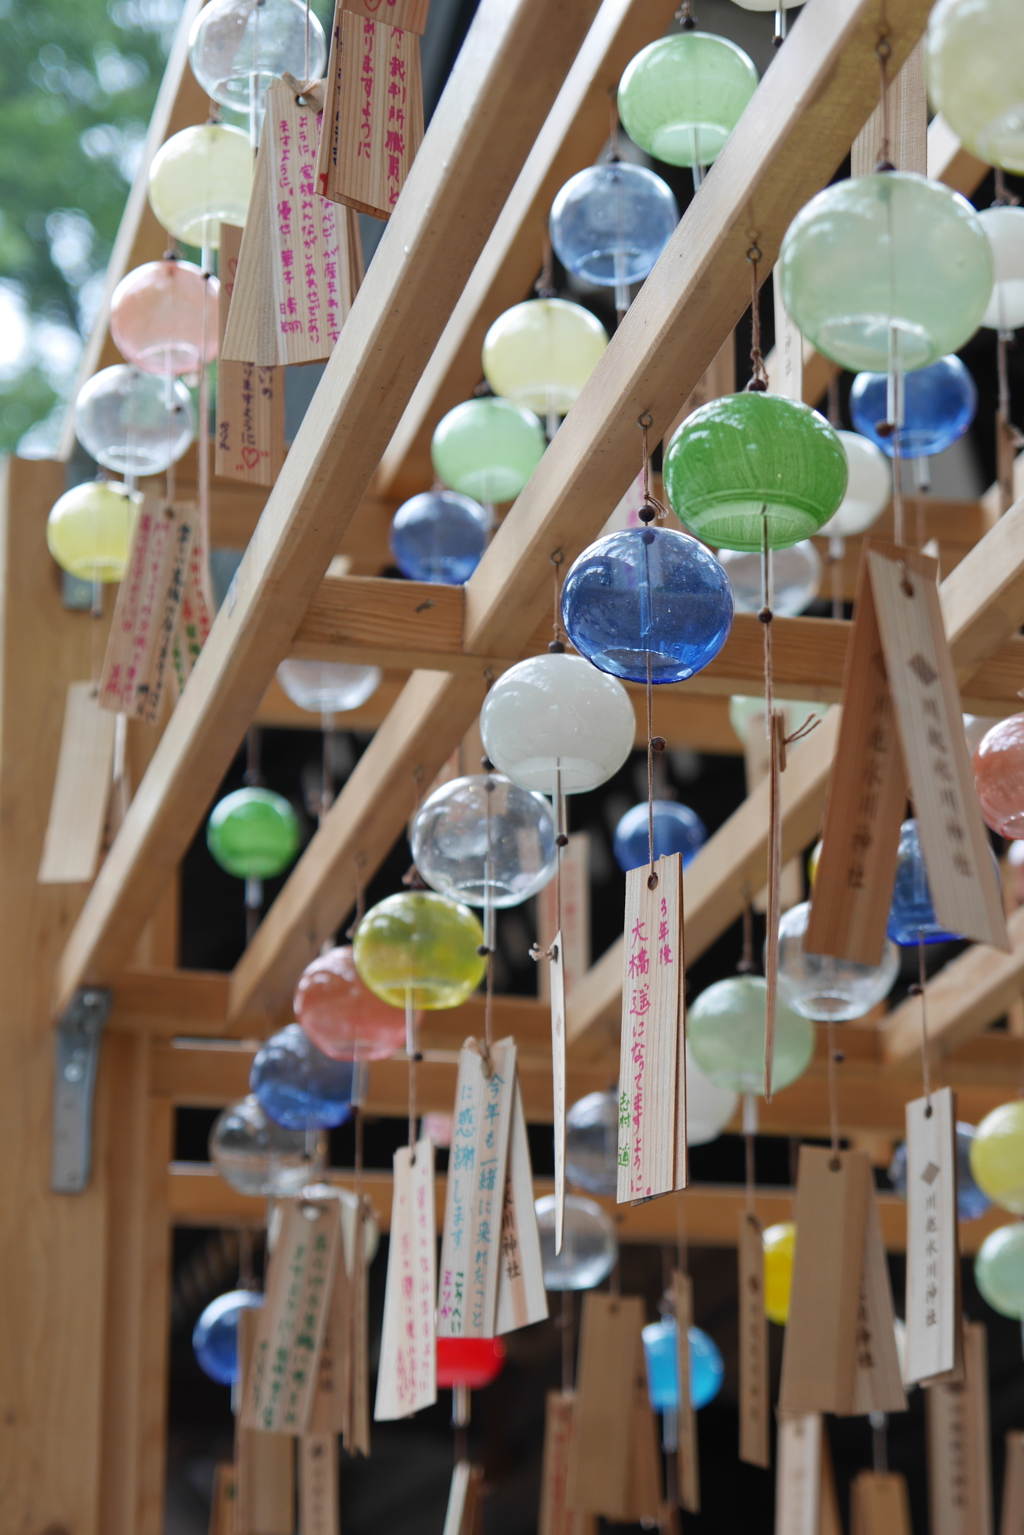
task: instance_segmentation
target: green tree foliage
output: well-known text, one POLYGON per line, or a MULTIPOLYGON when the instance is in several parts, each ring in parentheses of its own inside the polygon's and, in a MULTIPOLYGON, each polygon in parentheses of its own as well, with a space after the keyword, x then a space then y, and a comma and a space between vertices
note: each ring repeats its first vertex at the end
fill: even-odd
POLYGON ((155 97, 182 0, 0 0, 0 449, 45 453, 56 439, 60 413, 101 290, 103 276, 155 97))

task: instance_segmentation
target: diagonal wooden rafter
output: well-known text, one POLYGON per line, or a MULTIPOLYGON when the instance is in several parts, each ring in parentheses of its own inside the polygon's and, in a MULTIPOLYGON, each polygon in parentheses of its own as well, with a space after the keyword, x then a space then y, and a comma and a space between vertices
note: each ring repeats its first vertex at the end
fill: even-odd
POLYGON ((56 977, 54 1002, 59 1012, 83 980, 115 977, 189 841, 355 511, 440 332, 467 279, 597 8, 595 0, 566 0, 554 10, 539 0, 482 0, 410 175, 237 575, 232 603, 224 605, 71 937, 56 977))
MULTIPOLYGON (((597 534, 635 474, 639 442, 636 418, 649 407, 657 437, 675 415, 746 306, 750 290, 746 251, 755 234, 766 264, 771 264, 792 214, 830 177, 871 108, 875 87, 874 43, 881 14, 879 0, 811 0, 599 363, 574 407, 465 588, 464 649, 479 656, 522 653, 547 610, 550 594, 550 552, 559 546, 569 560, 597 534)), ((345 787, 236 969, 232 985, 231 1017, 276 1008, 308 956, 295 934, 304 931, 322 940, 339 925, 354 901, 355 854, 375 869, 401 831, 409 801, 391 807, 388 835, 381 807, 371 837, 360 834, 359 819, 366 793, 364 779, 345 787)), ((907 4, 890 37, 897 68, 924 30, 926 0, 907 4)), ((404 738, 403 726, 390 718, 358 766, 383 769, 404 738)), ((459 739, 434 732, 429 753, 403 755, 407 773, 417 764, 429 777, 459 739)), ((444 708, 456 709, 466 685, 453 678, 443 694, 444 708)))
MULTIPOLYGON (((994 526, 939 588, 949 645, 961 682, 975 674, 983 661, 1016 632, 1024 621, 1024 498, 994 526)), ((767 848, 768 802, 766 782, 754 791, 697 854, 684 875, 687 960, 695 959, 740 915, 751 893, 763 884, 767 848)), ((782 780, 782 855, 785 860, 798 854, 818 833, 838 731, 839 711, 832 708, 814 734, 794 748, 782 780)), ((621 940, 610 948, 567 999, 567 1037, 571 1049, 585 1060, 609 1028, 617 1026, 621 992, 621 940)))

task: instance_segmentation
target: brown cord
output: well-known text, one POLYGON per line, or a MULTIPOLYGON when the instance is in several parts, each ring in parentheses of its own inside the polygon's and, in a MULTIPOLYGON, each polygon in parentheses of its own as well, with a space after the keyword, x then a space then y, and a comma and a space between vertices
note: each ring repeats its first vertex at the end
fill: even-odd
POLYGON ((895 168, 890 159, 891 148, 890 139, 890 113, 888 65, 892 50, 887 40, 888 28, 882 27, 874 52, 879 66, 880 100, 882 135, 879 160, 876 165, 876 171, 891 170, 895 168))
POLYGON ((918 982, 910 988, 911 995, 919 995, 921 1000, 921 1050, 923 1091, 926 1101, 926 1118, 932 1115, 931 1096, 929 1043, 927 1021, 925 948, 923 934, 919 929, 918 938, 918 982))
POLYGON ((837 1170, 839 1166, 839 1127, 837 1089, 837 1065, 841 1057, 834 1044, 834 1021, 830 1018, 827 1023, 828 1081, 830 1136, 832 1156, 831 1163, 833 1170, 837 1170))
POLYGON ((762 254, 756 243, 752 243, 745 254, 751 268, 751 360, 752 376, 747 386, 748 390, 763 391, 768 390, 768 378, 761 347, 761 330, 758 298, 759 294, 758 267, 762 254))
POLYGON ((553 568, 553 606, 552 629, 553 636, 552 645, 564 650, 564 644, 561 637, 560 614, 560 568, 564 561, 564 551, 559 547, 550 554, 550 562, 553 568))
POLYGON ((552 247, 548 227, 546 223, 542 227, 542 266, 537 280, 534 286, 534 290, 538 297, 544 299, 549 299, 558 295, 553 283, 553 258, 552 247))

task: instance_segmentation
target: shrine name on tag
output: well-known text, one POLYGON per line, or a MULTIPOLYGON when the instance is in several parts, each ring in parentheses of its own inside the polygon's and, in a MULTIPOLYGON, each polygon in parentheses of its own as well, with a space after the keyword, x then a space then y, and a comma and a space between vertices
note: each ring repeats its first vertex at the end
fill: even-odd
POLYGON ((982 1323, 965 1323, 963 1336, 964 1376, 961 1382, 931 1384, 925 1391, 930 1524, 930 1535, 992 1535, 990 1445, 986 1329, 982 1323))
POLYGON ((241 1422, 245 1428, 299 1436, 306 1432, 317 1385, 320 1354, 341 1241, 339 1221, 334 1201, 282 1200, 282 1225, 272 1260, 265 1302, 259 1313, 249 1388, 243 1401, 241 1422))
POLYGON ((1010 952, 999 883, 978 801, 963 728, 961 704, 945 631, 936 578, 936 563, 919 552, 869 542, 865 549, 903 756, 911 787, 921 848, 936 918, 950 931, 1010 952))
POLYGON ((907 1261, 906 1266, 906 1378, 909 1383, 920 1383, 956 1370, 962 1359, 958 1220, 956 1196, 957 1175, 955 1134, 956 1112, 954 1093, 948 1087, 906 1104, 907 1261))
POLYGON ((518 1080, 514 1084, 511 1123, 501 1229, 501 1251, 497 1301, 496 1334, 500 1335, 544 1319, 549 1315, 535 1208, 531 1159, 518 1080))
POLYGON ((687 1180, 684 1015, 683 895, 681 855, 675 854, 628 872, 626 885, 622 1029, 620 1053, 620 1094, 617 1201, 621 1203, 655 1196, 685 1187, 687 1180))
POLYGON ((754 1216, 741 1211, 738 1218, 738 1242, 740 1414, 739 1457, 742 1461, 764 1468, 769 1465, 769 1391, 768 1326, 764 1308, 764 1253, 761 1227, 754 1216))
POLYGON ((831 768, 821 844, 804 944, 806 951, 872 965, 880 963, 886 936, 887 903, 878 899, 878 890, 890 890, 895 877, 900 829, 906 802, 906 780, 867 562, 862 558, 859 571, 852 630, 846 656, 838 740, 831 768))
POLYGON ((414 1150, 404 1146, 395 1151, 392 1213, 378 1384, 374 1415, 376 1421, 405 1417, 436 1401, 436 1354, 434 1309, 436 1233, 434 1213, 434 1162, 432 1142, 427 1137, 418 1141, 414 1150))
POLYGON ((212 621, 208 593, 207 556, 197 535, 191 544, 171 652, 174 679, 179 695, 185 686, 210 631, 212 621))
MULTIPOLYGON (((680 1392, 676 1417, 678 1484, 679 1505, 693 1514, 700 1512, 700 1490, 697 1415, 690 1400, 689 1392, 680 1392)), ((690 1381, 689 1351, 689 1330, 693 1323, 692 1283, 689 1275, 676 1269, 672 1277, 673 1310, 676 1326, 677 1381, 690 1381)))
POLYGON ((494 1337, 496 1331, 498 1286, 501 1267, 501 1232, 516 1072, 516 1045, 511 1037, 491 1045, 489 1070, 475 1041, 468 1042, 460 1051, 447 1179, 438 1304, 438 1336, 494 1337))

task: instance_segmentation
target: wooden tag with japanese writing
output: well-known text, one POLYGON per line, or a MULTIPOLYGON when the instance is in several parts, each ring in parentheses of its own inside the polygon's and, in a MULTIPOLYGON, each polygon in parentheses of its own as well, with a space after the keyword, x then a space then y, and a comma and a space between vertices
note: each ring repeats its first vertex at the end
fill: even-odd
POLYGON ((627 1518, 630 1490, 630 1435, 623 1432, 623 1419, 633 1398, 637 1348, 643 1321, 643 1302, 639 1296, 616 1296, 590 1291, 583 1296, 577 1386, 569 1472, 569 1502, 574 1509, 620 1520, 627 1518))
POLYGON ((573 1392, 549 1391, 545 1400, 545 1429, 541 1479, 541 1489, 537 1535, 595 1535, 594 1515, 577 1512, 568 1503, 568 1477, 575 1397, 573 1392))
POLYGON ((344 5, 336 13, 325 98, 325 125, 317 167, 320 195, 355 210, 383 219, 390 217, 423 136, 423 107, 419 41, 415 32, 388 22, 385 4, 378 7, 376 19, 344 5))
POLYGON ((566 1042, 565 981, 563 935, 561 929, 555 934, 548 951, 548 990, 550 1002, 553 1114, 555 1225, 555 1255, 562 1253, 566 1175, 565 1171, 567 1098, 566 1089, 566 1042))
POLYGON ((1005 1435, 1005 1464, 1000 1525, 1000 1535, 1024 1535, 1024 1431, 1012 1430, 1005 1435))
POLYGON ((345 1246, 343 1230, 341 1248, 335 1268, 335 1276, 329 1301, 327 1321, 321 1349, 316 1390, 310 1414, 308 1432, 312 1435, 332 1433, 345 1435, 348 1431, 351 1388, 351 1344, 353 1297, 353 1278, 345 1246))
POLYGON ((819 1520, 823 1440, 824 1431, 821 1415, 817 1413, 791 1414, 780 1410, 778 1414, 776 1501, 775 1535, 819 1535, 819 1520))
POLYGON ((740 1393, 739 1406, 740 1416, 739 1459, 765 1469, 769 1464, 769 1393, 768 1326, 764 1306, 764 1255, 761 1226, 754 1216, 741 1211, 738 1218, 738 1304, 740 1393))
POLYGON ((687 1159, 685 1090, 683 908, 681 855, 675 854, 628 872, 626 882, 623 1002, 620 1059, 620 1108, 617 1201, 623 1202, 651 1197, 687 1186, 687 1159))
POLYGON ((208 1531, 208 1535, 235 1535, 235 1465, 231 1462, 222 1462, 215 1467, 208 1531))
POLYGON ((944 627, 936 579, 936 563, 919 552, 871 542, 865 548, 903 757, 912 791, 919 837, 936 917, 949 931, 1010 951, 999 884, 977 798, 963 727, 960 699, 944 627))
POLYGON ((954 1092, 948 1086, 906 1104, 907 1236, 906 1288, 906 1381, 912 1385, 962 1369, 959 1235, 957 1206, 956 1111, 954 1092))
POLYGON ((516 1045, 510 1037, 491 1046, 491 1074, 475 1041, 468 1041, 460 1052, 447 1180, 438 1305, 438 1336, 491 1337, 495 1335, 501 1250, 501 1229, 515 1082, 516 1045))
POLYGON ((788 1323, 785 1334, 779 1407, 782 1413, 849 1412, 854 1390, 858 1320, 869 1192, 872 1182, 871 1166, 864 1152, 840 1152, 835 1158, 829 1148, 801 1146, 794 1218, 800 1237, 794 1254, 788 1323))
MULTIPOLYGON (((236 1423, 235 1440, 235 1535, 293 1535, 295 1490, 294 1439, 287 1434, 263 1432, 245 1427, 240 1417, 236 1423)), ((250 1390, 255 1346, 261 1313, 249 1307, 238 1314, 239 1398, 244 1402, 250 1390)))
POLYGON ((174 680, 179 696, 184 687, 209 634, 212 621, 210 596, 208 590, 208 561, 197 529, 191 544, 171 654, 174 680))
MULTIPOLYGON (((590 834, 585 832, 570 833, 568 845, 560 852, 561 906, 561 945, 564 987, 567 992, 588 972, 591 961, 590 925, 590 834)), ((556 896, 556 880, 552 879, 537 895, 537 930, 539 948, 548 951, 552 948, 558 923, 556 896)), ((542 966, 538 966, 539 995, 544 1000, 548 1000, 548 971, 542 966)))
POLYGON ((889 1413, 906 1411, 907 1405, 895 1339, 892 1293, 879 1219, 873 1177, 868 1186, 857 1322, 855 1364, 852 1400, 844 1410, 847 1414, 866 1415, 875 1412, 889 1413))
POLYGON ((908 1491, 905 1477, 900 1473, 861 1471, 851 1481, 851 1535, 912 1535, 908 1491))
POLYGON ((221 351, 222 359, 261 365, 297 364, 326 359, 331 353, 347 310, 343 298, 352 288, 346 272, 349 254, 334 205, 317 194, 315 176, 320 123, 315 105, 282 80, 267 88, 265 118, 221 351))
POLYGON ((929 1487, 930 1535, 991 1535, 992 1526, 987 1354, 985 1326, 971 1321, 964 1325, 964 1378, 962 1382, 931 1384, 925 1391, 929 1487))
POLYGON ((337 1439, 333 1433, 304 1435, 298 1442, 299 1535, 340 1535, 339 1502, 339 1475, 337 1439))
POLYGON ((368 1361, 369 1298, 368 1289, 368 1265, 366 1257, 367 1229, 370 1217, 368 1204, 364 1196, 354 1230, 352 1266, 352 1307, 349 1340, 349 1393, 347 1409, 348 1426, 343 1441, 345 1449, 351 1454, 370 1455, 370 1431, 368 1361))
POLYGON ((260 1311, 249 1388, 242 1402, 241 1420, 244 1427, 300 1435, 306 1432, 316 1388, 320 1354, 341 1242, 340 1224, 334 1201, 281 1200, 282 1225, 271 1263, 265 1303, 260 1311))
POLYGON ((496 1318, 496 1336, 526 1326, 549 1316, 535 1207, 532 1170, 526 1126, 517 1079, 514 1088, 501 1231, 501 1246, 496 1318))
MULTIPOLYGON (((680 1390, 676 1418, 678 1481, 678 1497, 681 1508, 695 1514, 700 1512, 700 1488, 697 1419, 688 1390, 680 1390)), ((689 1352, 689 1330, 693 1322, 692 1283, 689 1275, 677 1269, 672 1274, 672 1298, 676 1332, 677 1381, 690 1382, 689 1352)))
MULTIPOLYGON (((285 455, 284 426, 284 375, 278 368, 230 360, 222 356, 217 364, 215 451, 214 472, 219 476, 251 484, 271 487, 279 474, 285 455)), ((237 226, 222 224, 218 261, 219 292, 218 309, 220 339, 222 344, 237 270, 242 231, 237 226)))
POLYGON ((380 1359, 374 1417, 377 1422, 405 1417, 437 1401, 434 1311, 436 1283, 436 1233, 434 1213, 434 1160, 432 1143, 426 1138, 418 1141, 413 1152, 407 1145, 394 1152, 393 1197, 380 1359))
POLYGON ((157 721, 168 659, 177 627, 191 548, 196 535, 196 507, 191 504, 175 507, 154 497, 146 496, 132 532, 124 577, 119 585, 99 687, 99 706, 153 723, 157 721))
POLYGON ((111 794, 116 722, 112 714, 100 708, 93 685, 85 681, 69 684, 66 696, 58 761, 37 880, 40 884, 89 883, 96 873, 111 794))
POLYGON ((862 559, 859 571, 852 630, 846 654, 839 735, 830 775, 821 846, 804 946, 807 952, 834 956, 876 966, 881 961, 889 902, 878 893, 891 890, 895 875, 900 831, 906 803, 906 773, 899 744, 867 561, 862 559))

